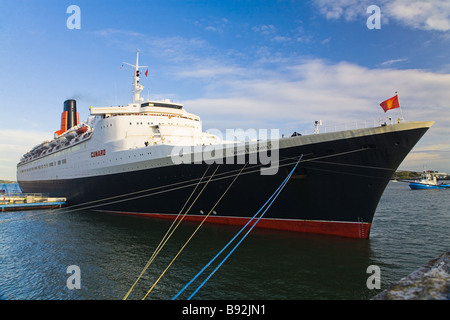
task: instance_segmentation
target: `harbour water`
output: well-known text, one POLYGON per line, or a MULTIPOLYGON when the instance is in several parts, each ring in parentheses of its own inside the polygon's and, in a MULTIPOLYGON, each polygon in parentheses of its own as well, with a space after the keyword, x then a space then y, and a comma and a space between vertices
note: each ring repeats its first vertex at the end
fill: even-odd
MULTIPOLYGON (((370 239, 365 240, 277 231, 254 229, 222 266, 196 294, 193 299, 200 300, 368 300, 449 248, 450 212, 450 190, 410 190, 406 183, 390 182, 377 208, 370 239), (372 265, 379 267, 381 287, 369 289, 366 282, 373 273, 367 273, 367 268, 372 265)), ((168 221, 79 210, 64 210, 6 212, 0 214, 0 300, 121 300, 138 277, 172 222, 168 221), (78 266, 79 289, 68 286, 73 273, 67 271, 69 266, 78 266)), ((169 300, 206 265, 241 228, 226 226, 204 224, 147 297, 150 300, 169 300)), ((128 300, 142 299, 175 256, 198 225, 193 223, 182 223, 129 295, 128 300)), ((210 272, 206 272, 178 298, 186 299, 210 272)))

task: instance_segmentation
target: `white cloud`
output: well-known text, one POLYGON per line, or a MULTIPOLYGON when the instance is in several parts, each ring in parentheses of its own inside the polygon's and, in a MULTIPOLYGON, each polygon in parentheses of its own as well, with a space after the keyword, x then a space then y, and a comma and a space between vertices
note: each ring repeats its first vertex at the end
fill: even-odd
MULTIPOLYGON (((205 93, 197 98, 186 101, 182 101, 187 111, 197 114, 202 117, 204 129, 215 128, 223 131, 227 128, 276 128, 285 134, 307 130, 312 133, 314 120, 323 120, 323 129, 346 123, 351 126, 357 120, 362 125, 366 119, 368 124, 378 123, 378 119, 386 116, 399 117, 399 110, 392 110, 385 114, 378 104, 398 91, 404 116, 408 121, 431 120, 437 121, 418 145, 416 150, 404 163, 404 168, 418 170, 425 164, 438 170, 449 171, 448 153, 450 144, 450 74, 440 74, 417 69, 397 70, 388 68, 372 69, 347 62, 332 63, 319 59, 295 61, 273 70, 262 69, 254 66, 242 67, 230 65, 211 59, 204 64, 200 70, 195 62, 189 66, 179 66, 177 81, 186 82, 195 80, 196 84, 204 89, 205 93)), ((8 130, 0 130, 0 155, 7 154, 8 158, 0 156, 0 178, 15 179, 15 166, 21 155, 35 145, 50 138, 42 133, 8 130)))
POLYGON ((314 0, 314 2, 319 9, 322 14, 324 14, 327 19, 338 19, 343 18, 348 21, 356 20, 356 18, 366 14, 366 10, 368 6, 374 4, 373 1, 367 0, 314 0))
POLYGON ((450 143, 440 143, 438 144, 432 144, 420 147, 421 148, 416 148, 415 152, 430 152, 428 151, 435 152, 450 152, 450 143))
POLYGON ((446 31, 450 30, 450 2, 447 0, 429 0, 425 1, 415 0, 395 0, 393 1, 387 1, 385 12, 396 19, 409 26, 415 28, 427 30, 431 30, 446 31))
POLYGON ((367 7, 374 4, 378 5, 381 9, 381 14, 383 18, 393 19, 400 22, 409 27, 426 30, 450 31, 450 1, 446 0, 380 0, 375 3, 371 0, 314 0, 314 2, 322 14, 328 19, 338 19, 343 18, 348 21, 367 18, 368 14, 366 12, 367 7))
POLYGON ((254 26, 252 29, 253 31, 258 32, 264 35, 272 35, 276 34, 276 30, 275 26, 271 25, 261 25, 259 26, 254 26))
POLYGON ((393 59, 385 61, 380 64, 383 67, 389 67, 393 65, 394 64, 407 61, 409 59, 405 58, 401 58, 399 59, 393 59))
POLYGON ((273 25, 261 25, 257 26, 254 26, 252 29, 253 31, 262 35, 269 38, 271 41, 280 43, 285 42, 292 41, 291 37, 287 36, 279 35, 277 31, 277 28, 273 25))
MULTIPOLYGON (((358 126, 377 124, 379 119, 388 116, 396 118, 400 116, 399 110, 394 110, 384 113, 378 103, 394 95, 398 90, 403 114, 407 121, 437 121, 418 145, 420 154, 428 154, 426 161, 433 160, 437 169, 450 171, 450 163, 446 160, 450 149, 450 109, 448 103, 450 99, 450 75, 419 70, 371 69, 346 62, 332 64, 317 59, 304 61, 275 71, 256 69, 249 69, 244 73, 242 69, 235 69, 236 73, 230 72, 214 79, 207 78, 209 91, 202 97, 184 102, 187 110, 202 116, 204 128, 215 128, 223 131, 227 128, 278 128, 283 134, 289 134, 295 131, 301 132, 305 130, 312 132, 314 120, 323 120, 323 128, 333 129, 337 125, 337 129, 350 128, 358 121, 358 126)), ((419 154, 409 156, 405 164, 406 168, 417 167, 420 171, 419 154)))
POLYGON ((419 171, 421 167, 426 167, 430 169, 433 168, 432 170, 444 171, 445 169, 443 170, 433 165, 430 168, 429 164, 433 163, 433 164, 439 161, 440 157, 440 155, 436 153, 424 152, 412 152, 407 155, 407 156, 404 161, 403 166, 406 168, 415 168, 416 171, 419 171))
POLYGON ((260 25, 252 27, 253 31, 266 37, 273 42, 280 43, 293 42, 291 41, 297 42, 301 42, 305 43, 310 42, 313 38, 313 36, 305 32, 304 28, 301 25, 291 30, 289 30, 282 34, 280 32, 274 25, 269 24, 267 25, 260 25))
MULTIPOLYGON (((207 93, 207 97, 197 99, 202 105, 216 101, 227 106, 223 108, 227 113, 234 112, 241 115, 251 115, 265 118, 274 116, 278 118, 298 116, 299 122, 308 122, 320 115, 329 115, 330 120, 337 119, 344 120, 356 113, 356 118, 363 112, 372 116, 383 110, 377 105, 385 98, 389 98, 398 90, 406 111, 412 107, 422 113, 421 107, 426 107, 428 111, 436 112, 445 106, 450 98, 448 91, 450 84, 450 75, 440 74, 419 70, 370 69, 346 62, 334 64, 329 64, 322 60, 315 59, 307 61, 275 71, 266 71, 259 69, 254 69, 230 68, 211 84, 212 91, 207 93), (239 106, 243 99, 254 102, 244 104, 248 107, 239 106), (258 114, 254 115, 255 108, 259 110, 258 114), (259 107, 253 107, 254 103, 259 107)), ((210 65, 211 71, 203 70, 202 74, 208 75, 215 72, 216 67, 210 65)), ((215 108, 212 112, 222 112, 215 108)), ((201 110, 210 113, 211 109, 201 110)), ((185 75, 191 74, 187 71, 185 75)))
POLYGON ((163 57, 173 63, 178 63, 187 61, 198 60, 198 56, 204 56, 198 53, 204 53, 211 49, 210 45, 206 41, 199 38, 188 38, 180 36, 163 37, 151 36, 137 32, 125 30, 113 29, 109 28, 90 32, 87 33, 95 37, 101 38, 123 50, 125 48, 131 52, 135 52, 137 48, 144 49, 148 52, 157 57, 163 57))
POLYGON ((15 180, 16 178, 16 165, 19 161, 22 155, 29 151, 33 147, 46 140, 50 139, 52 135, 45 134, 41 132, 22 130, 0 130, 0 179, 15 180))
POLYGON ((105 38, 109 38, 112 39, 118 36, 133 37, 131 38, 140 37, 144 37, 146 36, 142 33, 137 32, 133 31, 121 30, 120 29, 108 28, 109 29, 105 29, 94 31, 88 31, 88 33, 93 35, 98 36, 105 38))
POLYGON ((205 29, 203 30, 214 32, 220 34, 226 31, 229 26, 230 26, 230 21, 226 18, 209 17, 207 18, 203 18, 194 22, 194 24, 198 27, 205 29))

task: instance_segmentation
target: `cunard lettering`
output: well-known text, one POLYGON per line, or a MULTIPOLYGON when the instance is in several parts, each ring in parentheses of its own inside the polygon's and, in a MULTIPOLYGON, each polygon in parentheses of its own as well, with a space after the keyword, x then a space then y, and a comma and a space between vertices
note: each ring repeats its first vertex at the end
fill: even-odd
POLYGON ((91 158, 97 157, 100 156, 105 156, 106 154, 106 150, 104 149, 102 150, 100 150, 91 152, 91 158))

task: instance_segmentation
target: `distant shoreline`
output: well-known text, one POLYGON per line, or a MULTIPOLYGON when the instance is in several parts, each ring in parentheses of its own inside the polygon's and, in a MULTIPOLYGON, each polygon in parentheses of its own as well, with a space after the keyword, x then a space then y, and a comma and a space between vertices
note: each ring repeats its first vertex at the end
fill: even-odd
MULTIPOLYGON (((410 171, 406 171, 400 170, 402 171, 396 171, 393 175, 391 179, 392 180, 412 180, 419 179, 422 173, 423 172, 410 171)), ((450 177, 448 174, 443 176, 437 176, 438 181, 439 180, 446 180, 450 179, 450 177)), ((437 171, 433 172, 431 170, 431 173, 439 174, 437 171)))

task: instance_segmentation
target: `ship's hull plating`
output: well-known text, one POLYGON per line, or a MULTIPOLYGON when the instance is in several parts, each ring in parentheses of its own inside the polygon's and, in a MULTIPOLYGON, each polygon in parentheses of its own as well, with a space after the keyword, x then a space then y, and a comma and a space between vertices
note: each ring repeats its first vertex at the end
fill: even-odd
POLYGON ((279 171, 274 175, 262 175, 258 164, 247 164, 231 187, 218 204, 214 206, 244 165, 240 164, 183 164, 100 176, 61 180, 19 181, 20 186, 24 192, 38 192, 67 197, 68 206, 119 213, 174 219, 183 207, 188 208, 209 180, 206 186, 187 214, 185 220, 200 221, 213 209, 206 222, 243 225, 259 210, 287 176, 299 156, 304 156, 282 192, 264 216, 258 223, 258 227, 336 235, 368 239, 376 207, 390 178, 405 157, 430 126, 423 126, 406 130, 392 131, 307 144, 279 147, 279 171), (196 187, 196 192, 189 198, 196 187))

